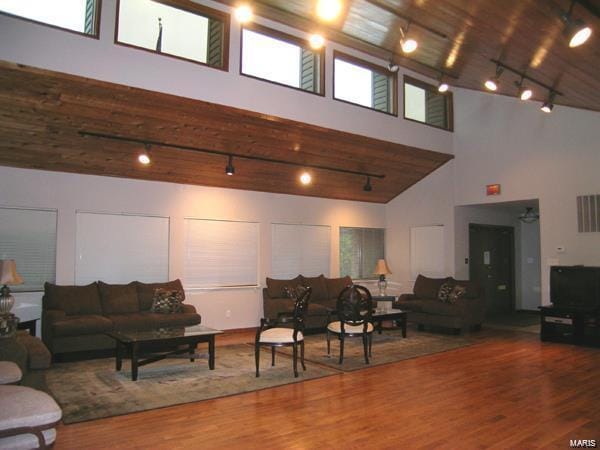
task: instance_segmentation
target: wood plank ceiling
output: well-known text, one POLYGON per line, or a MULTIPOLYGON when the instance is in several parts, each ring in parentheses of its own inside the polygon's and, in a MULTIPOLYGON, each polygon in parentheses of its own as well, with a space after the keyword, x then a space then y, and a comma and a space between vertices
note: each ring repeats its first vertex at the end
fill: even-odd
POLYGON ((420 149, 225 106, 3 62, 0 69, 0 165, 181 183, 381 203, 386 203, 451 159, 452 155, 420 149), (144 167, 135 158, 143 146, 137 143, 80 135, 82 130, 110 135, 218 151, 220 155, 156 145, 151 149, 152 165, 144 167), (303 164, 384 176, 371 178, 372 192, 363 190, 367 176, 312 168, 313 183, 306 187, 297 181, 303 164), (224 174, 229 152, 241 156, 234 159, 235 177, 224 174), (299 166, 249 159, 245 156, 282 160, 299 166))
MULTIPOLYGON (((600 0, 579 0, 573 7, 573 17, 584 21, 593 28, 593 35, 586 44, 574 49, 569 48, 563 33, 564 26, 559 13, 569 10, 571 0, 343 0, 343 12, 339 19, 328 25, 319 22, 315 12, 316 0, 256 0, 251 2, 259 15, 311 32, 320 29, 329 39, 385 59, 392 55, 402 65, 430 77, 438 77, 441 70, 449 75, 448 82, 454 86, 483 91, 484 80, 494 73, 495 66, 489 59, 496 59, 563 93, 554 103, 580 108, 600 111, 600 0), (400 27, 406 27, 408 18, 412 23, 408 33, 420 42, 417 51, 408 57, 402 56, 400 48, 400 27)), ((517 90, 514 83, 518 76, 504 72, 498 94, 517 96, 517 90)), ((534 100, 544 101, 549 91, 533 84, 534 100)), ((238 0, 220 0, 233 6, 238 0)))

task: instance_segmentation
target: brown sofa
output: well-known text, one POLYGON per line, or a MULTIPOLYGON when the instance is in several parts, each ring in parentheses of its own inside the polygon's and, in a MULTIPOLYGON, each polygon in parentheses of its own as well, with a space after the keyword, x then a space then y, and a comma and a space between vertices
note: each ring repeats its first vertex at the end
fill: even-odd
POLYGON ((452 277, 436 279, 419 275, 414 285, 413 294, 402 294, 394 304, 392 308, 408 310, 408 320, 417 323, 421 330, 425 325, 451 328, 458 333, 469 328, 479 329, 484 319, 485 311, 485 303, 483 291, 477 283, 465 280, 456 280, 452 277), (438 299, 440 288, 445 282, 453 287, 457 285, 467 288, 464 295, 453 304, 438 299))
POLYGON ((114 340, 103 333, 113 330, 138 330, 195 325, 201 323, 201 316, 197 314, 194 306, 184 304, 182 313, 163 314, 150 312, 155 289, 159 288, 184 291, 179 279, 171 282, 147 284, 135 281, 125 285, 108 284, 101 281, 84 286, 61 286, 45 283, 45 293, 42 300, 42 339, 52 354, 114 348, 115 344, 114 340))
POLYGON ((307 286, 312 288, 312 293, 308 304, 308 308, 305 325, 307 329, 321 329, 326 327, 327 323, 327 314, 328 310, 334 310, 339 293, 347 286, 352 284, 352 279, 348 276, 341 278, 327 278, 323 275, 316 277, 305 277, 301 275, 289 280, 280 280, 268 278, 266 280, 267 287, 263 289, 263 295, 264 317, 271 319, 276 319, 279 313, 286 313, 293 312, 294 308, 294 300, 287 297, 284 288, 286 287, 294 288, 299 285, 307 286))

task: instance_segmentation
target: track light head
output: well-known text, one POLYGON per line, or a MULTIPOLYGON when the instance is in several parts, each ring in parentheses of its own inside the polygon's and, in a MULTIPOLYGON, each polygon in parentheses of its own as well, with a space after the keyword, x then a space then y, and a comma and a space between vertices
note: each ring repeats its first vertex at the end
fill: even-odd
POLYGON ((540 109, 544 112, 547 113, 551 113, 554 107, 554 99, 556 94, 554 91, 550 91, 548 98, 542 105, 540 109))
POLYGON ((309 38, 309 44, 312 49, 317 50, 321 49, 325 44, 325 40, 323 36, 319 34, 312 34, 309 38))
POLYGON ((492 91, 496 91, 497 90, 500 83, 499 84, 499 79, 503 71, 503 68, 497 64, 496 68, 496 72, 494 76, 485 81, 485 86, 488 90, 492 91))
POLYGON ((569 43, 569 47, 572 48, 577 47, 583 44, 588 40, 592 33, 592 29, 586 25, 584 21, 580 19, 574 19, 572 16, 572 10, 577 0, 573 0, 568 12, 564 12, 560 16, 565 25, 564 31, 563 32, 569 43))
POLYGON ((366 192, 371 192, 372 190, 372 186, 370 182, 370 176, 367 176, 367 179, 365 185, 363 186, 363 190, 366 192))
POLYGON ((440 82, 438 85, 438 92, 443 93, 447 92, 449 90, 449 86, 448 84, 444 82, 440 82))
POLYGON ((525 101, 529 100, 532 96, 533 92, 530 88, 526 87, 523 83, 524 75, 522 75, 520 81, 515 81, 515 85, 518 89, 518 95, 520 99, 520 100, 525 101))
POLYGON ((400 42, 401 48, 404 53, 407 54, 414 52, 418 46, 418 42, 414 39, 405 37, 407 36, 410 25, 409 21, 406 28, 406 32, 401 26, 400 29, 401 37, 400 42))
POLYGON ((228 163, 225 169, 225 173, 229 176, 230 176, 234 175, 235 171, 235 167, 233 165, 233 157, 234 156, 230 155, 228 161, 228 163))
POLYGON ((149 165, 151 163, 151 159, 149 153, 151 147, 150 144, 144 144, 144 149, 140 152, 138 156, 138 160, 141 164, 145 165, 149 165))
POLYGON ((388 62, 388 66, 387 67, 390 72, 394 73, 399 71, 399 65, 395 63, 394 64, 393 58, 390 58, 388 62))

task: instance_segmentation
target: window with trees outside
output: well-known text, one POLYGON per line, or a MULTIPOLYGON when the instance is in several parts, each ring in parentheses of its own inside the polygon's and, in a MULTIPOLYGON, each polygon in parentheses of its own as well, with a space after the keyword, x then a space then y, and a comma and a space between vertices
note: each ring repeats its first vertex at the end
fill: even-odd
POLYGON ((198 5, 194 5, 187 8, 180 6, 172 6, 171 2, 156 0, 118 0, 118 24, 116 42, 122 44, 127 45, 175 57, 221 69, 227 69, 228 61, 227 55, 229 30, 229 18, 227 14, 198 5))
POLYGON ((320 95, 324 95, 324 49, 314 51, 305 40, 254 24, 243 28, 242 35, 242 47, 241 74, 253 77, 320 95))
POLYGON ((0 12, 48 25, 88 35, 97 36, 99 25, 99 1, 93 0, 0 0, 0 12))
POLYGON ((340 227, 340 276, 344 276, 348 275, 354 279, 375 279, 379 277, 373 273, 375 269, 377 261, 385 258, 385 229, 377 228, 366 228, 340 227))
POLYGON ((339 52, 334 52, 334 98, 340 100, 393 115, 397 115, 397 73, 390 73, 387 69, 339 52))

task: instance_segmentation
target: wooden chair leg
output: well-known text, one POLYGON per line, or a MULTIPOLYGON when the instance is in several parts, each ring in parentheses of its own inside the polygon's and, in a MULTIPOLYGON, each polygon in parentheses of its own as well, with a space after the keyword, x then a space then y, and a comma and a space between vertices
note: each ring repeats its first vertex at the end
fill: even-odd
POLYGON ((259 371, 260 351, 260 346, 258 342, 256 342, 255 345, 255 357, 256 373, 256 377, 259 377, 259 371))
POLYGON ((365 361, 366 364, 369 364, 368 353, 368 337, 366 333, 363 333, 362 337, 364 353, 365 361))
POLYGON ((293 365, 294 377, 298 377, 297 365, 297 361, 298 353, 297 343, 294 343, 293 346, 293 365))
POLYGON ((326 334, 327 340, 327 355, 330 355, 330 342, 331 334, 328 330, 326 334))
POLYGON ((372 357, 372 334, 370 334, 368 335, 369 353, 369 357, 372 357))
POLYGON ((340 342, 340 351, 339 364, 342 364, 344 355, 344 338, 341 334, 339 338, 340 342))
POLYGON ((272 365, 273 366, 275 366, 275 356, 276 350, 275 346, 271 346, 272 365))
POLYGON ((306 371, 305 360, 304 356, 305 354, 305 348, 304 341, 302 341, 301 344, 301 363, 304 371, 306 371))

